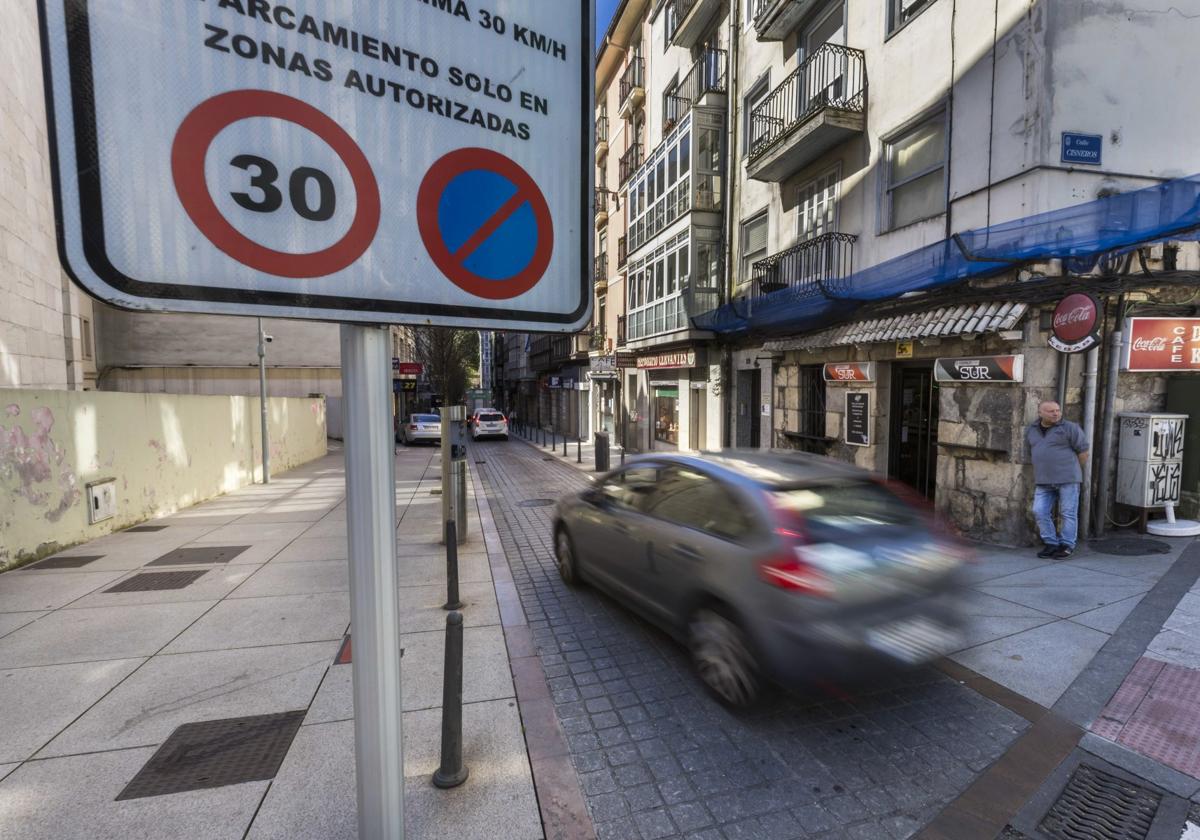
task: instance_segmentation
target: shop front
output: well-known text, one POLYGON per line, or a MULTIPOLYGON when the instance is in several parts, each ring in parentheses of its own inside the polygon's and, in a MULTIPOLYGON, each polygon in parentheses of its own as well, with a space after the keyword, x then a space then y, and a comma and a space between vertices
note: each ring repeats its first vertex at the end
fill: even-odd
POLYGON ((710 439, 710 431, 719 427, 715 419, 719 411, 718 395, 711 385, 713 372, 705 362, 703 349, 686 349, 636 357, 637 374, 630 377, 632 393, 628 395, 632 428, 636 429, 637 448, 648 450, 694 450, 717 447, 710 439))

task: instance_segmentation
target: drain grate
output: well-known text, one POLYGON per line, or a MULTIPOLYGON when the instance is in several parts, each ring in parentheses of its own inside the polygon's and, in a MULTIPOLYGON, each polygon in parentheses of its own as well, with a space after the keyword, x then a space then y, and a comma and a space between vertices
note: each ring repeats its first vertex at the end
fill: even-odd
POLYGON ((160 526, 146 525, 142 525, 125 529, 123 533, 144 533, 157 532, 165 529, 169 526, 158 525, 160 526))
POLYGON ((517 507, 527 508, 531 508, 551 506, 555 503, 552 499, 538 498, 528 499, 517 503, 517 507))
POLYGON ((96 555, 92 556, 80 556, 52 557, 26 567, 29 570, 64 569, 72 569, 81 567, 102 558, 104 555, 96 555))
POLYGON ((1106 539, 1089 542, 1090 547, 1099 553, 1120 556, 1139 556, 1170 553, 1171 549, 1170 545, 1162 541, 1131 537, 1115 537, 1106 539))
POLYGON ((120 800, 149 797, 274 778, 305 716, 304 710, 186 724, 177 728, 115 799, 120 800))
POLYGON ((1146 840, 1160 802, 1159 795, 1085 764, 1079 764, 1064 790, 1042 821, 1039 828, 1058 840, 1146 840))
POLYGON ((112 593, 158 591, 183 589, 205 574, 206 570, 198 571, 184 571, 153 573, 139 573, 120 582, 108 589, 104 590, 105 594, 112 593))
POLYGON ((543 456, 542 459, 544 461, 557 461, 558 459, 557 457, 551 456, 543 456))
POLYGON ((228 563, 234 558, 249 548, 249 546, 197 546, 199 547, 182 548, 174 549, 145 565, 149 566, 163 566, 228 563))

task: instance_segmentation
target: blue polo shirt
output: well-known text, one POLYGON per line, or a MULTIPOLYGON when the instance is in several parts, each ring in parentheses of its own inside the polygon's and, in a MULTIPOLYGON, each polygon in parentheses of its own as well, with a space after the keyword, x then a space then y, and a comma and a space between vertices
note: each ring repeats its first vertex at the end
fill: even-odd
POLYGON ((1071 421, 1063 420, 1049 428, 1043 427, 1039 418, 1026 429, 1026 441, 1034 468, 1035 484, 1042 485, 1082 483, 1082 471, 1077 454, 1088 451, 1089 446, 1081 426, 1071 421))

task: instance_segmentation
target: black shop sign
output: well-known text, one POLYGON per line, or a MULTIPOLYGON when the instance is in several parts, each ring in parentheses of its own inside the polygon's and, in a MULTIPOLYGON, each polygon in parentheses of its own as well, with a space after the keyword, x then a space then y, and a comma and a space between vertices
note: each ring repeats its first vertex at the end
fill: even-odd
POLYGON ((861 446, 870 446, 870 392, 864 391, 848 391, 846 395, 846 444, 861 446))

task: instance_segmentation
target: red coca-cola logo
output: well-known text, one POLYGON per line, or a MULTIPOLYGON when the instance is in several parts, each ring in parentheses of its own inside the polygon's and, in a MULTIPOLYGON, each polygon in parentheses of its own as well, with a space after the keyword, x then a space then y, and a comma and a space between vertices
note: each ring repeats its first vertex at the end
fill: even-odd
POLYGON ((1137 338, 1133 341, 1132 346, 1133 350, 1143 352, 1161 352, 1166 350, 1168 345, 1166 337, 1161 336, 1151 338, 1137 338))
POLYGON ((1072 343, 1082 341, 1094 332, 1097 324, 1099 307, 1095 298, 1085 293, 1073 293, 1060 301, 1054 312, 1052 326, 1054 336, 1064 343, 1072 343))

